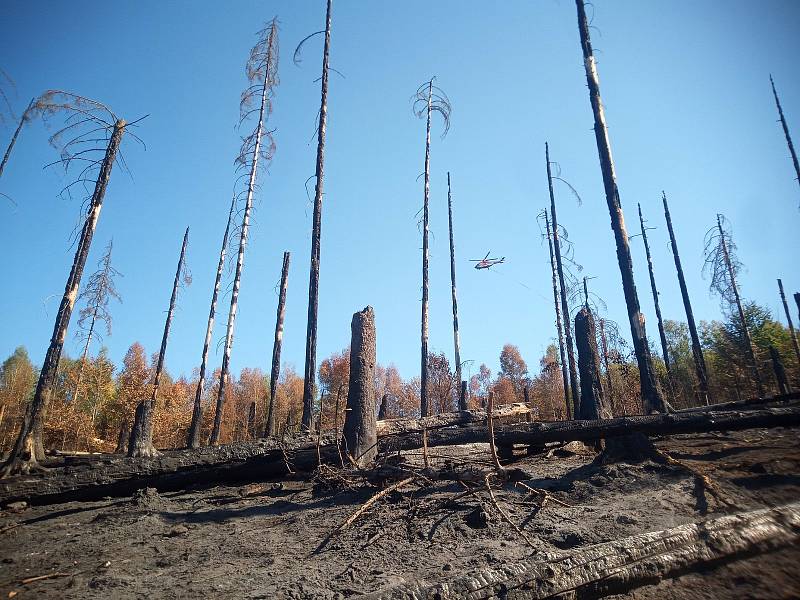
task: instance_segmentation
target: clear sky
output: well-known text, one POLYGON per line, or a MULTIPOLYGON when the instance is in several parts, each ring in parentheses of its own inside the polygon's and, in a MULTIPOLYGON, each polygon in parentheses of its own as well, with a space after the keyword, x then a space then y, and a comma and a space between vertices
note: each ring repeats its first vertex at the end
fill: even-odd
MULTIPOLYGON (((320 286, 319 359, 349 344, 351 314, 370 303, 376 310, 379 362, 396 364, 406 378, 418 373, 422 241, 415 216, 421 205, 425 123, 412 116, 410 97, 433 74, 454 105, 449 136, 431 141, 431 348, 452 354, 445 172, 453 177, 462 358, 495 368, 502 344, 516 343, 532 368, 555 335, 548 255, 535 216, 548 203, 543 142, 584 201, 579 208, 566 187, 557 183, 560 220, 568 229, 593 290, 606 300, 609 315, 629 334, 593 131, 572 0, 397 2, 335 0, 330 64, 344 76, 331 75, 320 286), (490 251, 508 261, 495 272, 475 271, 469 261, 490 251)), ((320 37, 306 45, 301 69, 291 63, 293 49, 303 37, 324 27, 324 0, 127 2, 7 0, 0 5, 0 67, 16 80, 17 112, 45 88, 61 88, 104 101, 128 121, 150 114, 137 131, 147 144, 146 152, 128 139, 123 148, 133 176, 114 171, 86 270, 89 275, 111 237, 123 305, 112 305, 114 332, 105 342, 118 363, 133 340, 157 351, 183 229, 191 225, 188 259, 195 283, 182 294, 166 357, 171 373, 188 375, 199 362, 218 251, 234 180, 239 96, 246 84, 244 65, 258 29, 276 14, 281 21, 280 81, 271 125, 276 128, 277 153, 259 192, 244 269, 231 368, 269 367, 282 252, 292 251, 283 357, 303 372, 312 205, 303 185, 315 169, 314 123, 319 103, 320 37)), ((775 278, 782 277, 788 293, 800 290, 798 230, 800 195, 769 87, 769 72, 774 76, 791 130, 800 145, 800 81, 796 64, 800 51, 800 3, 793 1, 595 1, 593 37, 628 231, 637 233, 636 202, 656 229, 649 233, 665 319, 684 319, 660 202, 662 188, 668 195, 697 319, 719 318, 719 305, 701 276, 703 237, 718 211, 729 217, 745 270, 740 280, 743 296, 769 306, 782 320, 775 278)), ((73 254, 68 241, 79 215, 79 203, 58 198, 64 174, 42 166, 56 157, 38 123, 25 130, 0 185, 17 206, 0 199, 0 249, 3 257, 0 302, 0 358, 24 344, 37 364, 42 361, 73 254)), ((632 239, 636 281, 651 338, 658 337, 641 241, 632 239)), ((229 297, 221 299, 215 339, 222 339, 229 297)), ((73 319, 66 353, 77 355, 73 319)), ((7 122, 0 132, 7 141, 13 126, 7 122)))

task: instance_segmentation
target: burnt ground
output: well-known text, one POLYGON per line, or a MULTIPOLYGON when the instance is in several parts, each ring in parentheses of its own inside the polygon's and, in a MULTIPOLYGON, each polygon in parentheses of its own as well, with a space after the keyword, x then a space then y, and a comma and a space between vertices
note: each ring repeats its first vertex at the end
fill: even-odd
MULTIPOLYGON (((781 505, 800 499, 800 447, 797 429, 772 429, 723 434, 680 435, 655 441, 657 446, 679 461, 706 474, 736 507, 727 507, 699 487, 696 478, 680 466, 651 463, 595 465, 593 452, 579 443, 514 462, 532 477, 524 482, 569 505, 541 500, 513 483, 494 491, 499 503, 526 534, 532 547, 495 512, 483 493, 481 502, 470 494, 451 501, 465 489, 457 482, 410 484, 383 497, 348 528, 324 540, 379 489, 367 485, 341 486, 327 477, 314 480, 296 477, 239 486, 221 486, 160 494, 152 489, 140 490, 134 497, 30 507, 18 513, 2 512, 0 522, 0 597, 27 598, 344 598, 381 589, 395 583, 422 579, 434 583, 541 552, 576 548, 734 512, 781 505), (58 573, 57 577, 22 584, 23 579, 58 573)), ((676 578, 630 592, 627 598, 800 598, 800 548, 794 547, 676 578)), ((430 449, 430 461, 439 466, 467 461, 489 465, 486 445, 430 449)))

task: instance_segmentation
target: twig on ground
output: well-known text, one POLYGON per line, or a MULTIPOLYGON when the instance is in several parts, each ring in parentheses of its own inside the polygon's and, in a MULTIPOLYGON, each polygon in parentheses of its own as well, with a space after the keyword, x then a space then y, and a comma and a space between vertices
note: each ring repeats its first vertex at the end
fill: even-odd
POLYGON ((381 498, 409 483, 415 479, 415 476, 411 476, 395 483, 380 491, 374 495, 368 500, 342 524, 337 529, 338 531, 342 531, 350 525, 371 506, 381 498))
POLYGON ((27 578, 20 581, 20 584, 25 585, 38 581, 43 580, 65 577, 73 576, 78 574, 79 572, 71 574, 69 573, 58 572, 54 573, 32 577, 27 578))
POLYGON ((503 520, 505 520, 525 541, 530 547, 535 549, 536 547, 527 535, 515 524, 504 510, 500 506, 494 494, 490 484, 490 475, 487 475, 485 481, 485 486, 493 505, 503 520))
POLYGON ((527 490, 531 493, 540 496, 542 499, 542 507, 548 500, 552 500, 555 503, 567 508, 573 508, 573 506, 567 503, 560 500, 545 490, 539 490, 532 487, 528 485, 523 482, 515 482, 515 485, 521 486, 527 490))
POLYGON ((713 497, 721 504, 727 507, 732 508, 739 509, 739 507, 725 495, 711 479, 708 475, 692 467, 685 463, 674 458, 664 451, 656 449, 656 455, 661 458, 667 464, 681 468, 692 474, 713 497))

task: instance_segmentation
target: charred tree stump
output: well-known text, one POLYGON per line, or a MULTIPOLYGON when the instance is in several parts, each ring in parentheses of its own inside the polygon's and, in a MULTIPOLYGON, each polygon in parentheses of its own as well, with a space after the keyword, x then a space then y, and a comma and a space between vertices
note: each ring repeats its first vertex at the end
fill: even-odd
POLYGON ((783 395, 790 394, 792 390, 789 384, 785 369, 780 355, 777 349, 773 345, 769 345, 769 350, 773 369, 778 387, 779 393, 783 395))
POLYGON ((248 438, 253 440, 256 436, 255 419, 256 421, 256 401, 251 401, 248 412, 247 427, 248 438))
POLYGON ((117 444, 114 453, 117 454, 125 454, 127 450, 127 444, 130 434, 130 427, 127 419, 121 423, 119 431, 117 444))
POLYGON ((584 306, 577 314, 575 320, 575 327, 576 343, 578 351, 578 365, 580 376, 581 397, 578 418, 583 419, 597 419, 609 416, 608 411, 606 410, 601 378, 599 354, 597 346, 594 320, 590 310, 584 306))
POLYGON ((387 418, 388 400, 388 394, 384 394, 382 397, 378 412, 377 420, 383 420, 387 418))
POLYGON ((468 400, 467 381, 463 379, 460 384, 459 402, 459 406, 458 410, 463 412, 468 410, 468 400))
POLYGON ((288 283, 288 276, 290 261, 290 252, 286 251, 283 256, 283 263, 278 304, 276 317, 276 321, 270 379, 270 394, 265 432, 265 436, 275 435, 275 416, 274 411, 278 380, 280 373, 280 362, 285 314, 285 307, 288 283))
POLYGON ((350 368, 346 416, 343 429, 343 449, 358 466, 365 466, 371 463, 378 454, 375 411, 375 393, 374 376, 376 360, 376 334, 373 308, 368 306, 363 311, 353 314, 351 330, 350 368))

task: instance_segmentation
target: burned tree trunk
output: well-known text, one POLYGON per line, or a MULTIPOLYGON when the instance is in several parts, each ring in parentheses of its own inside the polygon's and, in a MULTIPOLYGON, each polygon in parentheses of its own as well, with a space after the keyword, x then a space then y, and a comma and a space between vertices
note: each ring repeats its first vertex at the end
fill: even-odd
POLYGON ((791 388, 789 385, 784 366, 780 355, 777 349, 773 345, 769 345, 769 349, 772 365, 778 388, 779 394, 785 395, 791 393, 791 388))
POLYGON ((458 318, 455 265, 455 256, 453 227, 452 204, 450 180, 450 172, 447 173, 448 191, 448 209, 449 231, 450 253, 451 288, 452 296, 453 321, 454 339, 454 352, 456 381, 461 382, 462 378, 460 351, 459 326, 458 318))
POLYGON ((426 138, 424 168, 424 190, 423 223, 422 268, 421 332, 420 416, 424 417, 429 415, 428 396, 428 365, 429 361, 428 350, 429 324, 429 203, 430 177, 430 142, 432 98, 432 80, 428 84, 426 138))
POLYGON ((738 313, 745 342, 747 355, 750 362, 757 393, 760 397, 764 395, 763 386, 755 354, 752 340, 741 301, 734 267, 730 255, 724 231, 721 222, 721 217, 717 214, 717 228, 719 232, 721 246, 723 258, 730 282, 731 290, 738 313))
POLYGON ((208 358, 212 337, 218 298, 227 250, 230 227, 236 202, 236 195, 232 199, 227 222, 223 237, 210 307, 197 386, 195 392, 195 396, 191 423, 187 437, 187 448, 197 448, 201 445, 200 431, 202 420, 202 407, 201 403, 204 390, 208 358))
POLYGON ((609 365, 608 355, 607 340, 605 332, 605 320, 601 318, 599 321, 600 329, 600 335, 601 347, 603 355, 603 359, 606 376, 606 391, 611 414, 616 414, 614 403, 614 392, 611 373, 609 365))
POLYGON ((256 401, 251 401, 248 411, 247 426, 247 431, 248 439, 254 439, 256 436, 256 429, 255 425, 256 415, 256 401))
POLYGON ((631 254, 618 190, 603 106, 601 100, 598 75, 589 34, 589 27, 585 11, 584 0, 576 0, 580 36, 590 100, 593 111, 595 124, 595 133, 606 198, 616 243, 617 258, 619 264, 634 348, 640 376, 642 402, 645 413, 664 410, 664 405, 656 381, 646 335, 645 321, 641 311, 635 284, 631 254))
POLYGON ((285 307, 288 283, 288 276, 290 261, 290 252, 286 251, 283 256, 283 263, 278 304, 276 318, 276 323, 273 348, 270 379, 270 393, 269 402, 265 432, 265 437, 275 434, 275 401, 278 381, 280 374, 280 362, 285 314, 285 307))
POLYGON ((709 405, 707 373, 704 355, 701 347, 690 300, 681 263, 669 210, 665 193, 662 190, 662 195, 665 217, 669 233, 674 260, 691 339, 694 364, 698 380, 700 397, 704 404, 709 405))
POLYGON ((34 106, 36 99, 33 98, 24 112, 21 117, 18 125, 14 133, 1 162, 0 163, 0 178, 2 175, 5 167, 9 160, 12 151, 16 143, 18 137, 26 121, 28 120, 31 110, 34 106))
POLYGON ((565 342, 568 362, 569 378, 569 386, 572 399, 572 414, 575 418, 580 412, 579 404, 580 398, 578 389, 578 377, 576 369, 569 307, 567 299, 567 290, 564 277, 560 240, 558 234, 558 222, 552 180, 551 166, 549 156, 549 147, 546 141, 545 145, 546 155, 546 165, 550 198, 552 225, 551 230, 560 290, 561 305, 564 321, 565 342))
POLYGON ((374 375, 376 360, 376 334, 373 308, 369 306, 353 315, 351 326, 350 366, 347 407, 343 430, 343 451, 347 453, 359 467, 368 466, 378 454, 375 411, 375 392, 374 375))
POLYGON ((325 141, 327 122, 327 105, 332 14, 332 0, 327 0, 326 21, 321 82, 321 99, 319 117, 315 180, 316 178, 312 231, 308 302, 307 334, 306 343, 303 400, 302 426, 307 430, 311 429, 313 417, 313 403, 315 390, 317 342, 317 329, 318 313, 322 204, 323 196, 325 141))
POLYGON ((459 411, 464 411, 468 410, 468 396, 467 381, 463 379, 460 383, 459 404, 459 411))
POLYGON ((772 89, 779 115, 780 120, 791 156, 796 175, 796 179, 800 184, 800 165, 788 128, 776 90, 771 74, 770 79, 772 89))
MULTIPOLYGON (((572 408, 570 400, 570 381, 568 373, 565 352, 561 313, 559 302, 559 293, 558 274, 557 267, 553 245, 553 238, 547 208, 544 212, 547 234, 551 268, 553 294, 555 311, 561 370, 562 376, 566 418, 568 419, 572 413, 572 408)), ((549 156, 548 158, 548 170, 549 168, 549 156)))
POLYGON ((594 319, 589 308, 585 306, 576 314, 575 323, 576 344, 578 351, 578 365, 580 373, 581 398, 580 405, 580 413, 576 415, 578 419, 590 420, 609 417, 609 413, 605 408, 605 403, 600 372, 600 364, 597 346, 594 319))
POLYGON ((54 383, 69 323, 77 296, 81 279, 113 166, 125 130, 126 122, 120 118, 114 125, 99 172, 76 250, 74 259, 55 321, 52 337, 40 372, 34 397, 28 405, 18 437, 2 471, 3 477, 17 470, 27 471, 37 466, 37 461, 43 458, 42 433, 48 404, 54 383))
POLYGON ((117 444, 114 453, 119 454, 125 454, 127 451, 127 444, 129 439, 130 433, 130 428, 127 420, 125 420, 121 423, 119 431, 117 444))
POLYGON ((798 363, 800 366, 800 349, 790 313, 786 299, 783 286, 781 279, 777 279, 778 283, 781 300, 783 305, 793 346, 798 363))
POLYGON ((383 420, 387 418, 388 406, 388 394, 384 394, 381 399, 379 407, 377 419, 379 420, 383 420))
POLYGON ((159 454, 152 444, 153 420, 161 376, 163 369, 167 344, 181 280, 186 277, 185 272, 185 255, 188 242, 189 228, 187 227, 183 240, 179 259, 174 280, 156 368, 150 400, 141 400, 137 406, 128 447, 128 457, 153 456, 159 454))
POLYGON ((274 148, 270 132, 265 130, 265 122, 272 109, 272 90, 277 83, 278 47, 277 32, 279 28, 275 17, 269 27, 266 39, 262 36, 252 50, 247 66, 248 79, 253 83, 244 93, 240 111, 242 122, 254 111, 248 105, 254 99, 256 92, 260 92, 260 104, 258 112, 258 122, 252 134, 243 138, 243 142, 237 162, 241 168, 250 167, 245 193, 245 205, 240 232, 239 245, 226 332, 225 342, 218 389, 214 422, 209 442, 213 445, 218 443, 221 430, 221 422, 229 371, 229 367, 245 251, 260 159, 266 162, 271 159, 274 148), (266 146, 262 146, 264 136, 269 142, 266 146))
POLYGON ((671 386, 672 378, 671 367, 669 358, 668 347, 660 308, 659 295, 655 279, 651 254, 640 203, 637 203, 642 237, 645 248, 652 294, 653 296, 659 334, 662 347, 662 353, 668 380, 671 386))

